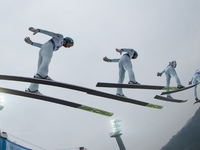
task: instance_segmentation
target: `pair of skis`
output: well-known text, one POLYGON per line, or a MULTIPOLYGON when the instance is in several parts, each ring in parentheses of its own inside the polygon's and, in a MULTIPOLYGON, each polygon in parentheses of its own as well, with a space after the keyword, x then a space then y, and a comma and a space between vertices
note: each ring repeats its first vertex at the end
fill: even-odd
MULTIPOLYGON (((162 109, 164 107, 162 106, 145 102, 137 100, 124 97, 120 97, 115 95, 99 91, 83 87, 55 81, 47 80, 32 78, 15 76, 5 75, 0 75, 0 80, 19 81, 24 82, 28 82, 42 84, 60 87, 87 93, 88 94, 102 97, 129 103, 147 107, 158 109, 162 109)), ((106 116, 111 116, 115 113, 113 113, 95 108, 76 103, 60 99, 47 96, 43 95, 33 94, 35 93, 29 93, 22 91, 21 91, 5 88, 0 87, 0 92, 15 95, 32 98, 38 99, 63 105, 64 105, 75 108, 99 114, 106 116)), ((178 89, 175 87, 170 87, 149 85, 139 85, 125 84, 105 83, 98 82, 96 86, 99 87, 127 88, 147 89, 158 90, 164 90, 168 89, 173 91, 163 92, 161 95, 173 93, 185 90, 193 87, 197 85, 193 85, 182 89, 178 89)), ((156 95, 154 98, 158 99, 163 100, 182 103, 187 101, 188 100, 183 100, 171 99, 156 95)))
MULTIPOLYGON (((42 84, 53 86, 62 87, 60 88, 65 88, 82 92, 84 92, 91 95, 98 96, 111 99, 138 105, 153 108, 157 109, 161 109, 164 107, 162 106, 145 102, 133 99, 122 97, 121 97, 111 94, 95 90, 83 87, 55 81, 47 80, 32 78, 15 76, 5 75, 0 75, 0 80, 19 81, 24 82, 28 82, 42 84)), ((84 110, 95 113, 111 117, 114 114, 111 112, 109 112, 95 108, 91 107, 76 103, 71 102, 64 100, 43 95, 40 95, 12 89, 4 88, 0 87, 0 92, 14 95, 37 99, 55 103, 72 107, 84 110)))
MULTIPOLYGON (((169 87, 163 86, 147 85, 140 85, 128 84, 124 84, 108 83, 98 82, 96 86, 98 87, 102 87, 117 88, 126 88, 137 89, 141 89, 158 90, 167 90, 167 89, 171 91, 163 92, 160 94, 163 95, 168 94, 175 93, 186 90, 198 85, 198 84, 193 85, 183 88, 179 89, 176 87, 169 87)), ((157 95, 153 98, 157 99, 171 102, 183 103, 188 101, 186 100, 182 100, 170 98, 165 97, 158 95, 157 95)))

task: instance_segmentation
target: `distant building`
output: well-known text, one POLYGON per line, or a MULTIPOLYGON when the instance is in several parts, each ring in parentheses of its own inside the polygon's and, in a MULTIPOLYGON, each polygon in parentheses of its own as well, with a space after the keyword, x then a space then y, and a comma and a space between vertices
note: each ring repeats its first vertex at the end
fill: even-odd
POLYGON ((5 132, 0 132, 0 150, 31 150, 31 149, 24 147, 15 143, 10 141, 10 140, 7 139, 7 133, 5 132))

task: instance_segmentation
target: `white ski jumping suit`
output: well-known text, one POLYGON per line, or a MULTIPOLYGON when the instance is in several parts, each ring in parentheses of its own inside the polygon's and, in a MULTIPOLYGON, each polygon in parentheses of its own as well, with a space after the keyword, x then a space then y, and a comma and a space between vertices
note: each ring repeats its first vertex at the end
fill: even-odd
MULTIPOLYGON (((132 66, 131 60, 134 54, 134 51, 136 50, 132 49, 124 49, 123 47, 123 52, 127 52, 119 59, 111 59, 111 62, 118 62, 119 72, 119 78, 118 83, 121 84, 123 83, 125 78, 125 73, 127 69, 128 72, 129 80, 133 82, 137 83, 135 79, 135 76, 133 71, 132 66)), ((124 95, 122 89, 123 88, 117 88, 117 94, 124 95)))
MULTIPOLYGON (((183 85, 182 85, 178 76, 175 69, 176 67, 176 61, 171 61, 173 62, 170 62, 168 66, 160 73, 160 77, 164 72, 166 76, 166 87, 169 87, 170 85, 171 76, 172 77, 174 77, 176 81, 177 85, 177 88, 179 86, 183 87, 183 85)), ((169 94, 166 96, 171 97, 171 95, 169 94)), ((166 90, 169 91, 169 89, 166 90)))
MULTIPOLYGON (((48 70, 51 59, 53 55, 53 52, 58 50, 63 44, 63 35, 43 30, 40 29, 39 32, 50 36, 53 37, 50 40, 43 44, 33 42, 33 44, 32 45, 40 48, 39 55, 37 71, 37 73, 36 77, 42 78, 44 79, 48 77, 48 70)), ((30 87, 29 85, 29 90, 35 92, 33 91, 37 91, 39 87, 39 84, 33 83, 31 83, 30 87)))
MULTIPOLYGON (((197 69, 195 72, 195 73, 190 82, 192 83, 193 80, 193 84, 197 84, 200 82, 200 71, 197 69)), ((194 92, 195 100, 199 100, 197 94, 197 85, 194 87, 194 92)))

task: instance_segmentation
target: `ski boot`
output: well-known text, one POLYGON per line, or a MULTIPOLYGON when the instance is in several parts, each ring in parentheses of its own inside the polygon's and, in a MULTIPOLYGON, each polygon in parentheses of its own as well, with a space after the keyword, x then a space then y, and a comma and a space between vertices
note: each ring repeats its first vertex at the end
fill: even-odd
POLYGON ((180 89, 184 88, 186 87, 182 85, 178 85, 177 88, 180 89))
POLYGON ((167 95, 167 98, 172 99, 174 98, 170 95, 167 95))
POLYGON ((42 77, 41 75, 37 74, 33 77, 39 79, 49 80, 53 81, 54 80, 49 77, 50 76, 42 77))
POLYGON ((39 90, 33 91, 32 92, 29 88, 24 90, 26 91, 24 92, 35 94, 40 95, 44 95, 38 91, 39 90))
POLYGON ((122 97, 126 98, 127 97, 123 94, 121 94, 117 93, 116 95, 120 97, 122 97))
POLYGON ((141 84, 136 81, 134 83, 133 81, 129 81, 128 84, 140 85, 141 84))

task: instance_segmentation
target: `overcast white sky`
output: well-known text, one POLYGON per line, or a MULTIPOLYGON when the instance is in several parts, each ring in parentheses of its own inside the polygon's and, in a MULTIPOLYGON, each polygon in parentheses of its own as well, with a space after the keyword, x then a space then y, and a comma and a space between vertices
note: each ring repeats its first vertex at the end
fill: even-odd
MULTIPOLYGON (((178 64, 176 70, 179 77, 183 85, 187 86, 196 69, 200 69, 199 63, 200 35, 200 0, 194 0, 190 1, 186 0, 114 0, 84 0, 59 0, 55 1, 51 0, 17 1, 7 0, 1 2, 0 9, 0 16, 1 20, 0 31, 1 37, 0 74, 5 74, 32 77, 36 71, 38 55, 39 49, 29 45, 24 42, 24 38, 28 36, 35 42, 43 43, 51 38, 42 34, 33 35, 27 28, 31 26, 62 34, 73 38, 75 42, 75 46, 69 49, 62 48, 58 51, 54 53, 50 66, 49 76, 55 80, 111 93, 115 94, 115 89, 101 88, 94 87, 98 81, 109 82, 118 82, 118 63, 104 63, 102 59, 105 55, 110 58, 120 58, 119 54, 115 52, 115 48, 132 48, 138 51, 139 55, 138 59, 132 61, 136 80, 142 84, 155 85, 165 85, 165 74, 161 78, 156 76, 157 72, 162 70, 168 65, 169 61, 176 60, 178 64)), ((161 93, 161 91, 138 90, 124 89, 124 93, 127 97, 164 106, 163 110, 158 110, 98 97, 75 91, 41 85, 40 92, 46 95, 59 98, 109 111, 116 113, 111 117, 107 117, 68 107, 32 99, 3 94, 5 107, 0 113, 0 128, 10 134, 48 150, 53 150, 64 149, 83 146, 90 150, 117 150, 118 146, 115 140, 110 138, 109 135, 112 131, 110 120, 114 119, 118 119, 122 120, 122 139, 127 150, 158 150, 163 146, 184 126, 188 119, 192 117, 200 105, 193 105, 194 101, 193 89, 171 95, 175 98, 180 99, 188 99, 187 103, 179 104, 155 100, 154 96, 161 93)), ((5 87, 22 90, 28 87, 28 83, 1 81, 0 87, 5 87)), ((10 136, 9 139, 28 147, 37 150, 38 148, 20 141, 10 136)), ((172 78, 171 85, 176 86, 175 80, 172 78)), ((126 76, 125 83, 128 83, 128 76, 126 76)), ((200 97, 199 88, 198 93, 200 97)))

